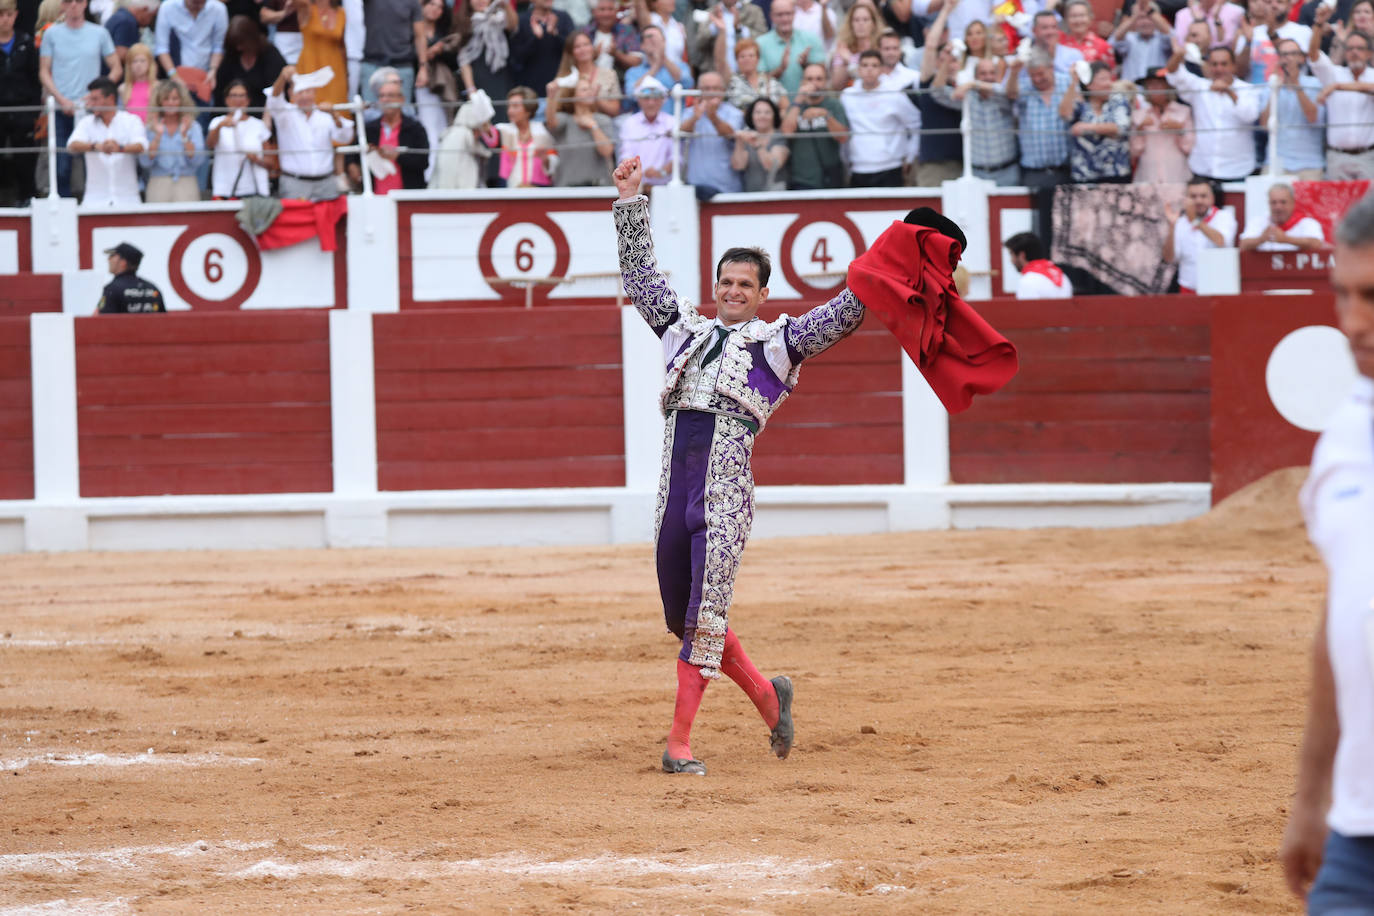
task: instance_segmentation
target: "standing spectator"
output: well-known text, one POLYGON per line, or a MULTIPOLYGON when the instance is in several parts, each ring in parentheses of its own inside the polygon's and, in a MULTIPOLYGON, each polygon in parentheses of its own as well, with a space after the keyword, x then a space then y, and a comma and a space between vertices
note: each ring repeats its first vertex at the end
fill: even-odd
POLYGON ((342 118, 333 110, 326 111, 316 106, 315 90, 328 81, 316 74, 297 74, 293 66, 282 70, 267 97, 267 111, 271 115, 277 135, 281 174, 279 197, 315 201, 333 200, 339 196, 340 189, 334 173, 334 144, 346 144, 354 138, 353 122, 342 118), (292 81, 291 101, 284 96, 288 79, 292 81))
POLYGON ((666 95, 665 87, 652 77, 645 77, 635 90, 638 110, 624 119, 620 129, 620 145, 619 160, 639 156, 643 167, 644 183, 648 185, 661 185, 667 183, 672 173, 673 130, 676 125, 673 116, 663 111, 666 95))
POLYGON ((826 48, 819 35, 795 29, 796 7, 794 0, 774 0, 771 6, 773 29, 757 38, 758 65, 767 76, 780 82, 788 95, 795 94, 800 86, 804 68, 811 62, 823 63, 826 58, 826 48))
POLYGON ((316 104, 328 106, 341 105, 347 102, 347 61, 343 39, 345 28, 345 14, 340 0, 293 0, 303 42, 297 65, 299 72, 318 72, 327 67, 333 73, 330 81, 316 90, 316 104))
POLYGON ((1048 259, 1042 241, 1033 233, 1021 232, 1006 240, 1004 244, 1010 255, 1013 266, 1019 274, 1015 298, 1022 300, 1066 299, 1074 296, 1073 283, 1061 268, 1048 259))
MULTIPOLYGON (((640 30, 641 46, 646 30, 652 26, 659 29, 664 41, 663 58, 678 66, 685 66, 688 60, 686 28, 676 17, 676 0, 634 0, 636 20, 640 30)), ((669 86, 658 74, 654 73, 655 78, 669 86)))
POLYGON ((36 113, 30 111, 4 111, 6 107, 34 106, 40 103, 41 92, 39 77, 39 55, 31 36, 16 31, 17 7, 15 0, 0 0, 0 177, 0 206, 24 206, 34 195, 35 154, 17 150, 34 145, 33 128, 36 113))
MULTIPOLYGON (((1339 66, 1345 65, 1344 48, 1345 37, 1352 31, 1360 31, 1366 34, 1374 34, 1374 0, 1356 0, 1350 11, 1348 18, 1343 22, 1338 22, 1333 29, 1333 35, 1328 53, 1333 63, 1339 66)), ((1333 22, 1338 18, 1333 16, 1333 22)))
POLYGON ((149 113, 147 150, 139 159, 148 176, 145 198, 148 203, 170 203, 197 202, 202 198, 196 172, 203 162, 205 145, 202 131, 195 119, 195 106, 185 88, 173 80, 165 80, 158 83, 154 91, 154 104, 149 113))
POLYGON ((219 88, 235 81, 242 81, 249 94, 249 107, 260 108, 265 106, 266 90, 272 86, 287 63, 278 48, 268 42, 261 29, 247 16, 237 16, 229 23, 224 53, 216 78, 216 106, 227 107, 227 95, 219 88))
POLYGON ((1189 165, 1195 175, 1221 182, 1240 180, 1251 174, 1256 167, 1255 146, 1252 133, 1259 111, 1259 94, 1246 84, 1235 80, 1235 56, 1229 47, 1213 47, 1207 54, 1209 78, 1195 76, 1180 67, 1185 52, 1183 46, 1177 45, 1166 67, 1167 81, 1178 93, 1180 100, 1192 107, 1197 138, 1189 159, 1189 165))
POLYGON ((184 85, 182 78, 175 72, 177 67, 186 66, 205 71, 207 89, 214 91, 216 72, 222 59, 228 23, 228 15, 223 2, 204 0, 168 0, 160 6, 156 23, 156 53, 158 61, 164 72, 184 85), (177 54, 173 54, 173 41, 175 37, 177 54))
MULTIPOLYGON (((763 35, 768 29, 767 20, 763 10, 750 0, 720 0, 709 7, 707 28, 698 30, 696 52, 698 64, 705 69, 713 60, 718 67, 722 60, 728 64, 735 60, 734 47, 737 40, 763 35), (724 47, 717 51, 718 42, 724 47)), ((721 70, 722 77, 731 71, 721 70)))
POLYGON ((976 62, 973 80, 962 84, 952 91, 953 100, 961 103, 967 95, 969 103, 970 150, 973 175, 1001 186, 1018 186, 1021 182, 1012 102, 1007 96, 1005 86, 999 76, 1000 61, 984 57, 976 62))
POLYGON ((1186 202, 1184 212, 1179 214, 1169 202, 1164 205, 1164 213, 1168 227, 1162 253, 1165 262, 1178 264, 1178 282, 1181 294, 1195 294, 1197 289, 1199 252, 1203 250, 1233 247, 1237 228, 1234 216, 1228 211, 1217 206, 1218 197, 1213 183, 1202 177, 1195 176, 1189 181, 1186 191, 1186 202))
POLYGON ((538 107, 538 96, 532 88, 520 86, 512 89, 507 98, 508 123, 497 124, 495 128, 500 139, 501 151, 499 174, 508 188, 548 187, 553 184, 549 174, 556 160, 554 152, 554 140, 542 124, 531 120, 538 107))
POLYGON ((346 79, 347 99, 351 101, 360 94, 361 82, 361 67, 365 52, 366 31, 364 0, 342 0, 345 23, 345 28, 343 37, 345 52, 347 75, 346 79))
MULTIPOLYGON (((1001 0, 911 0, 910 6, 913 17, 932 18, 942 12, 946 13, 948 20, 947 25, 951 36, 963 35, 971 22, 978 21, 988 23, 994 20, 993 8, 1002 6, 1001 0)), ((1027 11, 1039 5, 1027 3, 1027 11)))
POLYGON ((1139 81, 1145 93, 1146 104, 1135 109, 1132 116, 1131 152, 1135 167, 1134 183, 1182 184, 1191 176, 1187 159, 1197 137, 1192 128, 1192 109, 1177 100, 1164 77, 1158 74, 1150 74, 1139 81))
MULTIPOLYGON (((1238 30, 1246 15, 1245 8, 1227 0, 1192 0, 1175 15, 1174 22, 1174 34, 1180 42, 1185 41, 1190 27, 1196 21, 1206 22, 1210 30, 1212 43, 1209 47, 1222 47, 1233 48, 1238 30)), ((1203 48, 1204 53, 1209 48, 1203 48)))
POLYGON ((267 196, 269 192, 269 163, 264 154, 265 144, 272 132, 262 120, 247 113, 251 97, 249 86, 241 78, 220 84, 229 113, 212 119, 206 145, 212 150, 211 187, 213 198, 218 200, 235 199, 251 196, 267 196))
POLYGON ((613 70, 598 66, 595 51, 590 39, 583 32, 574 32, 567 40, 556 78, 546 86, 548 103, 553 104, 556 100, 570 98, 578 82, 585 81, 592 86, 596 96, 595 107, 610 118, 620 113, 620 87, 613 70))
POLYGON ((156 64, 151 48, 142 44, 136 44, 129 48, 124 60, 124 79, 119 92, 121 108, 145 120, 152 100, 152 90, 155 82, 156 64))
POLYGON ((1298 209, 1293 189, 1289 184, 1274 184, 1268 190, 1268 212, 1250 220, 1236 247, 1243 251, 1315 251, 1327 246, 1322 225, 1315 218, 1298 209))
POLYGON ((1023 184, 1031 189, 1036 205, 1034 232, 1043 239, 1050 235, 1053 188, 1069 180, 1069 149, 1067 123, 1060 113, 1062 101, 1068 90, 1070 77, 1055 71, 1052 60, 1043 48, 1035 48, 1027 65, 1029 92, 1022 88, 1020 57, 1014 61, 1008 72, 1006 91, 1015 104, 1019 129, 1020 162, 1023 184))
POLYGON ((1066 47, 1080 52, 1085 60, 1091 63, 1100 61, 1108 65, 1109 69, 1114 72, 1116 68, 1116 60, 1114 52, 1110 44, 1093 30, 1094 16, 1092 7, 1088 0, 1071 0, 1063 8, 1065 31, 1061 44, 1066 47))
POLYGON ((511 51, 510 38, 520 24, 512 0, 470 0, 462 5, 467 14, 458 20, 461 43, 457 58, 462 86, 470 94, 480 88, 494 101, 509 97, 511 84, 508 66, 511 51))
POLYGON ((409 106, 415 87, 428 86, 428 71, 425 67, 428 55, 419 0, 366 0, 365 7, 367 25, 360 79, 364 97, 368 102, 376 102, 376 97, 371 78, 375 71, 384 67, 393 67, 401 76, 403 97, 409 106))
POLYGON ((1248 82, 1255 84, 1265 83, 1272 75, 1279 72, 1281 63, 1277 48, 1278 43, 1283 39, 1295 40, 1305 50, 1311 41, 1311 28, 1287 20, 1287 4, 1282 0, 1250 0, 1248 17, 1240 24, 1240 33, 1245 41, 1245 50, 1242 57, 1248 60, 1249 66, 1244 75, 1248 82))
POLYGON ((1320 80, 1302 72, 1305 55, 1298 42, 1282 38, 1278 43, 1282 80, 1276 91, 1271 89, 1262 122, 1268 126, 1271 108, 1277 105, 1278 139, 1270 155, 1276 155, 1284 172, 1296 175, 1299 180, 1321 180, 1325 166, 1326 108, 1318 102, 1322 92, 1320 80))
POLYGON ((1328 180, 1358 180, 1374 178, 1374 97, 1368 84, 1374 83, 1374 69, 1368 67, 1374 36, 1360 32, 1350 32, 1345 39, 1346 67, 1336 67, 1320 49, 1320 38, 1329 31, 1330 8, 1322 7, 1317 10, 1309 54, 1313 73, 1324 87, 1316 101, 1327 106, 1327 134, 1326 176, 1328 180))
POLYGON ((841 25, 831 61, 831 87, 836 90, 842 90, 858 79, 861 53, 872 49, 876 54, 878 48, 878 29, 879 13, 869 0, 856 0, 847 13, 841 25))
POLYGON ((832 50, 838 33, 836 12, 829 5, 821 0, 795 0, 792 30, 805 34, 814 36, 820 40, 824 49, 827 54, 832 50))
POLYGON ((954 101, 948 89, 957 83, 961 64, 946 38, 947 10, 942 9, 927 32, 927 44, 921 56, 919 91, 909 94, 920 115, 920 133, 911 135, 918 152, 913 177, 908 175, 908 183, 924 187, 939 187, 943 181, 958 178, 963 172, 963 142, 959 131, 962 119, 962 103, 954 101))
POLYGON ((554 0, 554 8, 567 14, 570 18, 575 28, 583 28, 591 22, 592 16, 592 0, 554 0))
POLYGON ((1060 117, 1070 125, 1070 177, 1074 183, 1129 183, 1132 175, 1129 142, 1131 115, 1129 102, 1124 95, 1113 91, 1113 80, 1110 68, 1104 61, 1095 61, 1090 66, 1090 81, 1085 91, 1077 78, 1070 78, 1068 89, 1060 103, 1060 117))
POLYGON ((676 85, 690 90, 694 85, 690 71, 685 62, 675 60, 667 54, 663 30, 657 24, 644 27, 641 36, 641 50, 644 56, 644 62, 628 70, 625 75, 624 94, 627 98, 626 106, 630 112, 636 110, 635 96, 640 85, 651 78, 669 92, 676 85))
MULTIPOLYGON (((551 97, 546 109, 546 125, 557 145, 559 164, 555 177, 555 186, 562 187, 610 186, 614 162, 616 131, 611 118, 596 106, 599 100, 595 86, 587 77, 581 76, 571 97, 556 101, 551 97)), ((576 36, 586 41, 585 34, 576 36)))
POLYGON ((972 75, 978 60, 993 57, 988 38, 988 27, 984 22, 975 20, 967 25, 963 36, 964 54, 961 63, 961 72, 972 75))
POLYGON ((110 34, 115 47, 115 52, 120 61, 125 64, 128 51, 134 46, 142 43, 142 33, 154 24, 160 0, 128 0, 127 4, 123 5, 113 13, 105 23, 105 28, 110 34))
POLYGON ((694 185, 698 199, 708 200, 716 194, 741 191, 740 174, 730 167, 734 135, 743 125, 743 114, 724 100, 725 84, 721 74, 707 70, 697 79, 701 96, 681 125, 681 132, 691 136, 687 149, 687 183, 694 185))
POLYGON ((592 21, 581 31, 590 38, 596 53, 597 66, 614 71, 618 82, 629 68, 640 64, 643 59, 640 49, 640 38, 634 26, 627 22, 621 22, 616 0, 596 0, 592 13, 592 21))
POLYGON ((1136 83, 1147 74, 1152 73, 1164 66, 1172 50, 1170 35, 1172 27, 1162 14, 1154 0, 1135 0, 1132 14, 1123 16, 1111 36, 1112 45, 1121 61, 1120 75, 1122 79, 1136 83))
MULTIPOLYGON (((747 113, 756 99, 767 98, 784 111, 788 103, 788 93, 781 83, 770 75, 759 71, 759 45, 752 39, 742 39, 735 43, 736 68, 727 85, 726 96, 728 101, 743 112, 747 113)), ((726 68, 718 66, 718 72, 726 72, 726 68)))
MULTIPOLYGON (((444 0, 422 0, 422 25, 428 56, 426 67, 429 71, 427 87, 415 89, 415 104, 416 118, 424 126, 427 137, 426 145, 432 152, 430 156, 431 162, 437 153, 442 135, 449 124, 448 112, 456 110, 460 100, 457 75, 461 68, 457 61, 457 53, 463 37, 452 28, 452 18, 444 0)), ((495 105, 503 96, 490 97, 495 105)))
POLYGON ((1056 73, 1066 74, 1070 73, 1074 64, 1084 59, 1083 53, 1079 50, 1064 44, 1057 17, 1046 9, 1035 14, 1032 21, 1032 32, 1033 46, 1046 52, 1056 73))
POLYGON ((405 102, 400 82, 384 80, 377 90, 378 103, 382 110, 381 116, 365 124, 367 157, 361 162, 357 154, 351 156, 346 170, 355 184, 361 185, 361 169, 373 167, 368 161, 374 152, 381 160, 389 174, 379 175, 375 169, 372 187, 375 194, 386 194, 396 190, 426 188, 425 174, 430 158, 428 152, 429 140, 425 129, 417 120, 403 113, 405 102))
POLYGON ((553 10, 552 0, 532 0, 528 8, 520 14, 517 28, 510 41, 510 59, 511 79, 514 84, 536 87, 544 87, 556 77, 564 46, 574 29, 573 22, 566 12, 553 10))
POLYGON ((745 113, 745 129, 736 132, 731 167, 742 173, 743 191, 783 191, 788 187, 786 166, 790 152, 787 140, 777 129, 780 124, 780 113, 777 106, 768 97, 757 98, 745 113))
POLYGON ((882 60, 878 50, 863 51, 859 67, 859 83, 843 91, 841 98, 851 131, 848 148, 852 187, 900 187, 903 183, 903 166, 908 162, 910 146, 907 134, 919 132, 922 118, 905 94, 886 92, 880 86, 882 60))
MULTIPOLYGON (((112 84, 122 77, 122 67, 115 53, 112 39, 106 29, 85 20, 86 0, 64 0, 61 7, 62 17, 44 31, 40 52, 40 80, 44 89, 53 97, 58 108, 55 117, 55 142, 59 150, 68 147, 74 128, 77 99, 89 91, 93 81, 100 77, 102 61, 109 70, 109 80, 112 84)), ((66 153, 59 153, 56 168, 59 195, 71 197, 71 159, 66 153)))
POLYGON ((813 190, 842 188, 846 185, 841 146, 849 141, 849 126, 847 116, 841 103, 826 92, 829 72, 824 63, 817 61, 808 64, 804 71, 801 87, 783 119, 782 133, 791 138, 790 175, 788 189, 793 190, 813 190))
POLYGON ((296 15, 291 0, 263 0, 258 19, 264 27, 274 27, 272 42, 287 65, 296 66, 302 46, 302 38, 296 15))
POLYGON ((888 28, 880 35, 878 46, 883 65, 880 80, 883 89, 893 91, 902 91, 920 82, 920 74, 905 65, 902 60, 903 54, 900 35, 888 28))
POLYGON ((84 206, 121 207, 137 207, 140 203, 136 157, 145 149, 147 139, 144 122, 130 113, 117 110, 117 88, 110 79, 101 77, 91 81, 84 105, 89 112, 74 128, 67 148, 72 153, 85 154, 85 194, 82 202, 84 206))

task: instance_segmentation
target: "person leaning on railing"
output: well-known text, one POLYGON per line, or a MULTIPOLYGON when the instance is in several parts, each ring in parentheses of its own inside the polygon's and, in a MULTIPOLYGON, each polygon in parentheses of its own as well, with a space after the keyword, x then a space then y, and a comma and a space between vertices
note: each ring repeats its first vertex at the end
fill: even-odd
POLYGON ((90 82, 84 105, 89 111, 74 128, 68 146, 69 152, 84 154, 86 171, 85 192, 82 203, 87 206, 136 206, 140 204, 137 169, 137 156, 146 148, 147 138, 144 122, 135 116, 117 109, 115 84, 109 78, 101 77, 90 82))
POLYGON ((196 202, 201 199, 201 191, 196 172, 204 161, 205 142, 201 128, 195 119, 195 106, 185 88, 172 80, 164 80, 155 86, 153 104, 149 119, 147 151, 140 158, 140 163, 148 173, 145 201, 149 203, 196 202))
POLYGON ((267 196, 269 192, 269 162, 263 150, 272 132, 262 120, 247 113, 250 98, 249 89, 243 80, 236 79, 221 87, 230 112, 211 121, 207 144, 214 152, 211 169, 212 194, 215 199, 235 199, 251 196, 267 196))

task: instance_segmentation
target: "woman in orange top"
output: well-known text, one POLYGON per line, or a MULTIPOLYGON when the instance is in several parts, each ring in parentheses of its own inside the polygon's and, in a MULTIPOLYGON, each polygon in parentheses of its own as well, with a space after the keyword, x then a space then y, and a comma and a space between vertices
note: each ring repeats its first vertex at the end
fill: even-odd
POLYGON ((341 0, 293 0, 300 27, 303 44, 296 67, 299 73, 310 73, 328 65, 333 71, 333 80, 315 92, 317 104, 342 104, 347 102, 347 65, 343 38, 346 14, 341 7, 341 0))

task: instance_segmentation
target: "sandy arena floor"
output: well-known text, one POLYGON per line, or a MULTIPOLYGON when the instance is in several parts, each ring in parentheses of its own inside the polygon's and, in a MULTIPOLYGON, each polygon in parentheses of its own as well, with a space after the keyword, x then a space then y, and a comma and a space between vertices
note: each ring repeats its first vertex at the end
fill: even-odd
POLYGON ((788 761, 775 760, 749 700, 728 680, 710 687, 692 741, 710 777, 667 777, 657 767, 672 708, 674 641, 663 633, 648 546, 586 549, 30 555, 0 557, 0 914, 249 911, 779 913, 1293 913, 1276 860, 1304 710, 1307 647, 1324 587, 1320 565, 1301 529, 1294 499, 1299 472, 1280 472, 1193 523, 1137 530, 933 533, 756 542, 747 550, 731 621, 763 672, 794 676, 799 743, 788 761))

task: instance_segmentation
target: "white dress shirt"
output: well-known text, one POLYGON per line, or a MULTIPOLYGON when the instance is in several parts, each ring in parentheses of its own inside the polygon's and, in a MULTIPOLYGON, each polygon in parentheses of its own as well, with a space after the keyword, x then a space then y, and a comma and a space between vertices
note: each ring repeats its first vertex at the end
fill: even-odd
POLYGON ((1196 141, 1188 160, 1189 166, 1195 174, 1222 180, 1237 180, 1252 174, 1256 165, 1253 131, 1260 109, 1260 89, 1238 80, 1232 82, 1231 89, 1237 94, 1234 102, 1227 93, 1211 90, 1212 81, 1195 75, 1181 67, 1166 76, 1168 83, 1178 91, 1179 100, 1192 106, 1196 141))
POLYGON ((269 194, 269 178, 267 170, 247 160, 246 154, 261 154, 266 140, 272 135, 262 120, 251 116, 243 116, 236 122, 230 121, 230 115, 221 115, 210 122, 210 131, 220 128, 212 162, 211 181, 213 195, 222 198, 239 198, 256 195, 265 196, 269 194))
POLYGON ((1214 208, 1204 222, 1222 235, 1223 245, 1216 245, 1199 229, 1195 227, 1186 215, 1180 215, 1174 226, 1174 246, 1175 260, 1178 265, 1178 280, 1180 287, 1196 292, 1198 279, 1197 272, 1199 251, 1215 248, 1228 248, 1234 245, 1237 225, 1233 212, 1229 209, 1214 208))
MULTIPOLYGON (((1311 238, 1325 241, 1325 236, 1321 224, 1315 218, 1308 216, 1301 219, 1284 234, 1298 238, 1311 238)), ((1251 222, 1240 238, 1247 239, 1259 237, 1271 224, 1266 213, 1261 220, 1251 222)), ((1255 250, 1262 251, 1296 251, 1299 247, 1292 244, 1267 241, 1260 244, 1255 250)))
POLYGON ((1316 445, 1310 473, 1300 496, 1310 538, 1321 554, 1328 570, 1326 638, 1335 687, 1340 736, 1334 761, 1328 826, 1346 836, 1374 836, 1374 694, 1374 546, 1374 398, 1374 380, 1360 376, 1349 399, 1337 410, 1316 445))
POLYGON ((860 83, 843 90, 840 98, 849 122, 850 134, 847 149, 852 170, 862 174, 878 173, 905 165, 912 147, 909 137, 920 133, 921 123, 920 112, 904 94, 889 92, 881 87, 871 91, 863 89, 860 83))
MULTIPOLYGON (((82 200, 83 206, 123 207, 141 205, 137 171, 138 155, 123 152, 107 153, 93 150, 84 154, 86 173, 85 195, 82 200)), ((148 142, 145 124, 140 118, 127 112, 117 111, 108 125, 95 114, 86 115, 75 127, 68 142, 88 143, 98 147, 108 139, 114 139, 121 147, 137 143, 146 149, 148 142)))
MULTIPOLYGON (((1363 92, 1335 91, 1327 98, 1327 142, 1330 147, 1344 151, 1361 151, 1374 146, 1374 96, 1363 92)), ((1336 67, 1323 52, 1316 61, 1310 62, 1311 70, 1324 87, 1335 82, 1351 82, 1374 83, 1374 68, 1365 67, 1357 78, 1348 67, 1336 67)))
POLYGON ((266 92, 266 108, 272 115, 278 136, 280 163, 284 173, 306 178, 318 178, 332 174, 334 169, 334 144, 346 144, 354 138, 353 122, 346 116, 340 116, 341 125, 335 126, 332 116, 317 108, 307 115, 296 106, 275 95, 270 86, 266 92))

